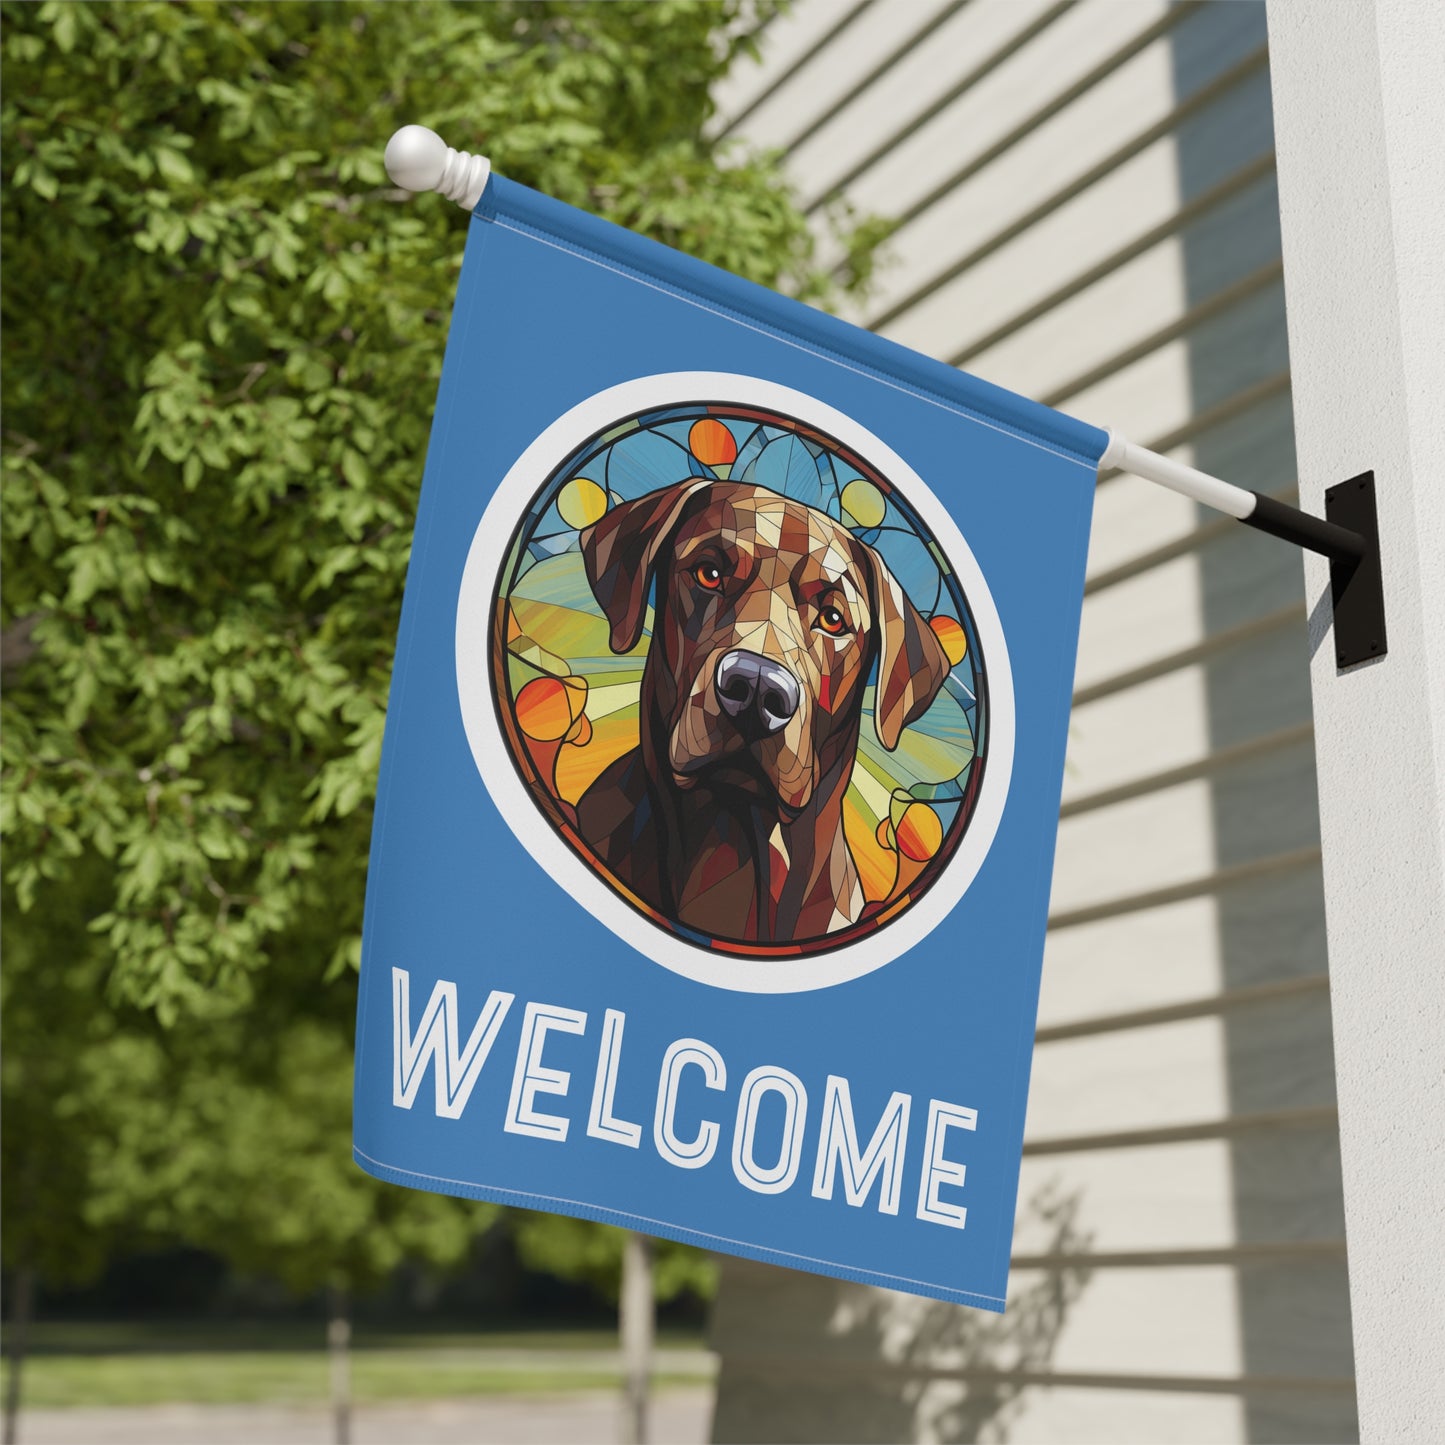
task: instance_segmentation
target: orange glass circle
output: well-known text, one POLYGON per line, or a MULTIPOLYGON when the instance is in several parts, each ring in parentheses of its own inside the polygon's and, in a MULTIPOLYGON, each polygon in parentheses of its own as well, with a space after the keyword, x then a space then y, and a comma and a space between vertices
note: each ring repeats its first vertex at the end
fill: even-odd
POLYGON ((694 423, 689 432, 689 447, 695 457, 706 466, 730 465, 737 457, 737 443, 730 429, 720 421, 710 418, 704 418, 694 423))

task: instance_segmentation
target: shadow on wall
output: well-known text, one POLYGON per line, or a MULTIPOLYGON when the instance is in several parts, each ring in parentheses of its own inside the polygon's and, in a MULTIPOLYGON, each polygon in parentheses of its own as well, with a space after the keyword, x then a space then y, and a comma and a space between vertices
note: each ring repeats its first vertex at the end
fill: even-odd
MULTIPOLYGON (((1210 776, 1217 868, 1267 868, 1216 895, 1222 990, 1268 989, 1275 995, 1222 1012, 1228 1089, 1235 1237, 1253 1256, 1234 1268, 1247 1440, 1261 1444, 1358 1440, 1337 1126, 1327 1117, 1335 1098, 1313 744, 1299 729, 1311 719, 1306 611, 1299 551, 1249 528, 1234 528, 1198 552, 1203 625, 1210 636, 1269 621, 1204 664, 1212 752, 1276 736, 1287 741, 1210 776), (1247 1382, 1269 1380, 1275 1388, 1250 1390, 1247 1382)), ((1193 415, 1216 420, 1191 438, 1195 466, 1292 503, 1296 476, 1276 182, 1272 168, 1183 232, 1180 241, 1187 306, 1203 308, 1228 289, 1236 298, 1191 329, 1186 346, 1193 415)), ((1222 101, 1188 120, 1177 133, 1180 198, 1185 204, 1272 153, 1273 133, 1268 72, 1259 69, 1222 101)), ((1173 29, 1171 39, 1176 95, 1187 95, 1267 42, 1264 5, 1210 4, 1173 29)))
POLYGON ((1030 1377, 1047 1370, 1067 1316, 1089 1276, 1081 1260, 1092 1240, 1077 1224, 1081 1196, 1053 1182, 1034 1195, 1019 1211, 1020 1229, 1048 1243, 1042 1254, 1058 1266, 1015 1272, 1007 1313, 999 1315, 730 1258, 725 1260, 712 1336, 723 1362, 711 1439, 735 1444, 828 1441, 843 1445, 894 1441, 1005 1442, 1024 1386, 1014 1376, 1030 1377), (730 1309, 728 1301, 742 1301, 744 1309, 730 1309))

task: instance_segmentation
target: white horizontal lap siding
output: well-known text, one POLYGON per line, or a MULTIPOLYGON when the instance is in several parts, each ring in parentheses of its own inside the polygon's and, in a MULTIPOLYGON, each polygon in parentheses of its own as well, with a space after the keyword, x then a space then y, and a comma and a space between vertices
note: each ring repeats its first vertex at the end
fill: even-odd
MULTIPOLYGON (((930 36, 921 50, 929 65, 929 78, 920 80, 915 66, 860 93, 851 105, 799 145, 795 175, 808 206, 816 207, 841 190, 860 202, 903 154, 920 144, 918 139, 963 107, 975 105, 978 90, 997 86, 997 75, 1017 53, 1046 39, 1054 26, 1066 17, 1072 7, 1060 0, 973 0, 969 14, 950 20, 943 34, 930 36)), ((909 202, 900 198, 891 213, 900 214, 909 202)), ((890 11, 896 22, 899 12, 895 5, 890 11)))
MULTIPOLYGON (((1214 524, 1215 519, 1202 519, 1192 501, 1133 476, 1121 476, 1099 490, 1095 500, 1087 572, 1092 590, 1097 593, 1115 580, 1148 569, 1154 557, 1166 548, 1183 547, 1202 527, 1214 524)), ((1188 447, 1175 452, 1181 461, 1193 460, 1188 447)))
POLYGON ((1222 982, 1218 965, 1214 899, 1206 894, 1051 932, 1046 942, 1039 1027, 1073 1025, 1080 1020, 1177 1005, 1217 997, 1222 982))
MULTIPOLYGON (((987 217, 969 218, 967 204, 977 180, 989 171, 988 159, 1016 135, 1009 148, 1024 158, 1017 192, 1002 216, 1007 219, 1070 174, 1072 168, 1047 145, 1047 135, 1060 117, 1047 117, 1048 103, 1040 105, 1038 89, 1027 83, 1033 66, 1051 66, 1063 88, 1085 80, 1120 52, 1134 48, 1141 32, 1151 35, 1168 15, 1164 0, 1142 0, 1139 5, 1112 6, 1096 14, 1075 5, 985 73, 949 106, 909 130, 884 158, 850 185, 849 195, 861 204, 886 202, 910 227, 926 236, 941 216, 963 221, 963 232, 936 238, 971 245, 982 237, 975 223, 987 223, 987 217)), ((1110 131, 1107 102, 1110 87, 1108 79, 1086 90, 1073 104, 1110 131)), ((924 276, 938 258, 924 257, 924 276)), ((988 60, 987 48, 980 47, 976 59, 988 60)))
POLYGON ((1063 793, 1065 810, 1094 797, 1138 784, 1200 761, 1211 752, 1206 710, 1206 678, 1200 666, 1186 666, 1170 670, 1124 691, 1108 693, 1084 704, 1076 703, 1071 717, 1063 793), (1168 718, 1170 726, 1161 726, 1157 720, 1168 718))
MULTIPOLYGON (((969 270, 994 257, 1035 224, 1068 205, 1078 179, 1103 166, 1136 134, 1129 99, 1136 90, 1163 91, 1168 87, 1168 43, 1156 40, 1114 77, 1093 86, 1069 106, 1021 136, 1008 150, 935 200, 892 238, 891 249, 900 262, 867 315, 871 324, 906 344, 920 345, 930 338, 929 318, 950 307, 966 317, 971 308, 959 307, 973 289, 970 278, 954 271, 966 263, 969 270)), ((1173 184, 1168 152, 1155 146, 1152 153, 1129 158, 1134 178, 1173 184)), ((926 154, 931 183, 951 182, 956 144, 940 140, 926 154)), ((967 332, 960 338, 956 322, 944 343, 950 346, 970 339, 967 332)), ((1103 207, 1079 207, 1103 221, 1107 200, 1103 207)), ((1168 102, 1145 103, 1146 111, 1166 111, 1168 102)), ((1131 177, 1113 189, 1121 202, 1131 177)))
MULTIPOLYGON (((1067 1184, 1079 1197, 1078 1228, 1088 1241, 1086 1256, 1110 1258, 1178 1257, 1185 1253, 1230 1250, 1234 1245, 1233 1210, 1217 1181, 1229 1172, 1228 1145, 1219 1138, 1156 1145, 1149 1152, 1150 1169, 1141 1172, 1139 1150, 1126 1147, 1083 1151, 1070 1161, 1067 1184)), ((1014 1243, 1020 1260, 1052 1256, 1058 1251, 1054 1232, 1040 1211, 1024 1209, 1014 1243)), ((1029 1202, 1060 1186, 1058 1159, 1045 1155, 1026 1157, 1020 1174, 1020 1198, 1029 1202)))
MULTIPOLYGON (((1059 207, 1009 246, 984 258, 971 272, 966 308, 956 308, 964 328, 948 359, 1011 385, 1012 376, 1027 377, 1050 392, 1068 384, 1105 356, 1132 345, 1158 325, 1159 312, 1141 310, 1140 297, 1178 296, 1170 314, 1184 310, 1179 258, 1175 238, 1166 235, 1139 254, 1119 260, 1125 224, 1130 234, 1176 214, 1173 150, 1161 144, 1129 163, 1076 199, 1059 207), (1144 214, 1121 219, 1121 208, 1138 206, 1140 196, 1156 198, 1144 214), (1026 318, 1043 302, 1049 303, 1031 324, 1026 318), (1058 271, 1060 256, 1068 258, 1064 276, 1058 271), (1067 283, 1071 289, 1061 297, 1056 295, 1067 283)), ((919 309, 947 308, 948 287, 919 309)))
MULTIPOLYGON (((741 126, 751 144, 799 152, 799 176, 808 176, 802 152, 812 139, 808 132, 826 129, 830 115, 840 114, 878 66, 879 60, 921 34, 920 48, 926 47, 935 37, 935 26, 946 25, 951 13, 962 8, 953 0, 908 0, 904 12, 882 0, 864 4, 849 0, 828 12, 836 18, 822 34, 814 37, 809 50, 794 60, 789 74, 775 73, 741 126)), ((801 22, 810 19, 800 7, 791 13, 801 22)), ((723 125, 734 124, 732 116, 723 115, 723 125)))
POLYGON ((971 88, 971 75, 991 57, 1023 44, 1060 14, 1060 0, 968 0, 962 5, 910 7, 902 14, 896 5, 879 12, 883 29, 861 31, 849 42, 879 64, 889 62, 872 84, 854 88, 844 108, 828 107, 788 136, 789 159, 806 203, 815 205, 867 170, 872 153, 893 148, 902 138, 944 111, 971 88), (940 65, 939 56, 954 56, 954 64, 940 65))
POLYGON ((1115 677, 1169 656, 1203 639, 1203 621, 1197 604, 1198 558, 1189 553, 1111 586, 1089 597, 1081 633, 1075 680, 1076 690, 1109 685, 1115 677))
POLYGON ((760 49, 760 64, 738 64, 713 92, 718 111, 711 131, 722 134, 755 117, 775 92, 786 87, 822 48, 831 36, 847 28, 862 8, 868 9, 867 0, 812 0, 808 4, 794 5, 769 20, 756 36, 760 49))
MULTIPOLYGON (((1299 560, 1291 550, 1140 480, 1113 475, 1097 490, 1020 1193, 1010 1309, 1001 1320, 885 1292, 727 1260, 713 1331, 722 1360, 716 1439, 828 1439, 1191 1440, 1348 1440, 1354 1422, 1299 560)), ((1263 19, 1253 6, 1133 0, 991 0, 864 7, 802 0, 765 33, 763 66, 730 83, 719 124, 746 140, 784 147, 800 193, 818 209, 831 196, 901 220, 877 292, 851 312, 886 335, 1258 489, 1291 499, 1295 484, 1263 19)))
MULTIPOLYGON (((976 298, 965 324, 965 341, 948 360, 978 369, 983 361, 993 368, 1036 367, 1062 349, 1066 358, 1075 356, 1080 337, 1092 335, 1094 327, 1120 314, 1155 326, 1160 317, 1139 315, 1133 304, 1141 289, 1158 291, 1181 285, 1176 248, 1181 234, 1264 233, 1269 241, 1261 250, 1278 252, 1270 215, 1277 206, 1272 151, 1267 137, 1215 184, 1181 201, 1174 176, 1167 183, 1136 184, 1164 153, 1173 164, 1173 152, 1150 147, 1051 212, 1008 248, 1011 258, 1046 253, 1049 265, 1028 275, 1021 265, 1013 290, 976 298)), ((976 264, 974 277, 993 276, 998 261, 991 257, 976 264)))
MULTIPOLYGON (((1134 1028, 1063 1040, 1038 1049, 1030 1088, 1027 1139, 1038 1141, 1192 1124, 1224 1115, 1229 1109, 1227 1082, 1219 1068, 1218 1019, 1206 1016, 1147 1028, 1134 1028)), ((1091 1008, 1090 1000, 1080 999, 1084 1008, 1091 1008)))
POLYGON ((1060 821, 1050 911, 1054 918, 1117 896, 1176 885, 1211 872, 1215 856, 1209 783, 1202 779, 1151 791, 1107 807, 1095 808, 1060 821))

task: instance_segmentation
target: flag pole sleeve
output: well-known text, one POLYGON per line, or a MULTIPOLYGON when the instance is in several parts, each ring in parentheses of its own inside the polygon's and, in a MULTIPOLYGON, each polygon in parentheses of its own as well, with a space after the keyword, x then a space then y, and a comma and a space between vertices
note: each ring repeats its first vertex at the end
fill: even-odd
POLYGON ((436 191, 468 211, 473 210, 481 197, 491 170, 488 158, 452 149, 433 130, 417 125, 406 125, 391 136, 384 153, 384 165, 390 179, 400 188, 414 192, 436 191))

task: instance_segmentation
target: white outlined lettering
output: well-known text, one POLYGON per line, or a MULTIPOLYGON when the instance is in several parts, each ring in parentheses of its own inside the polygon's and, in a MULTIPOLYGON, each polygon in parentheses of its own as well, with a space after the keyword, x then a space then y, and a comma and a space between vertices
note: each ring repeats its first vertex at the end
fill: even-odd
POLYGON ((722 1091, 726 1086, 726 1067, 719 1053, 710 1045, 696 1039, 683 1038, 669 1046, 662 1063, 654 1124, 654 1141, 660 1156, 677 1167, 691 1169, 702 1168, 711 1161, 716 1149, 720 1128, 716 1121, 702 1120, 696 1139, 690 1142, 679 1141, 675 1131, 674 1119, 677 1102, 679 1076, 684 1067, 691 1064, 702 1069, 706 1088, 722 1091))
POLYGON ((807 1094, 802 1082, 791 1072, 776 1066, 766 1065, 754 1069, 745 1077, 739 1100, 732 1152, 733 1171, 739 1181, 755 1192, 769 1194, 783 1193, 794 1183, 798 1171, 807 1112, 807 1094), (778 1160, 771 1166, 760 1166, 755 1157, 755 1137, 761 1101, 767 1093, 777 1093, 783 1098, 785 1113, 778 1160))
POLYGON ((587 1016, 585 1012, 558 1006, 528 1002, 525 1010, 509 1102, 503 1128, 509 1132, 561 1142, 567 1138, 570 1121, 563 1116, 540 1112, 534 1107, 537 1093, 565 1096, 570 1084, 571 1072, 543 1066, 541 1060, 547 1033, 554 1030, 579 1035, 585 1031, 587 1016))
POLYGON ((393 966, 393 1105, 410 1110, 414 1102, 429 1059, 434 1062, 435 1112, 440 1117, 460 1119, 515 995, 493 989, 463 1049, 459 1045, 459 1019, 456 983, 438 980, 414 1035, 410 1028, 410 971, 393 966))
POLYGON ((938 1190, 942 1185, 963 1186, 967 1167, 944 1157, 947 1132, 950 1127, 976 1130, 978 1111, 933 1099, 930 1104, 917 1211, 918 1219, 960 1229, 965 1227, 967 1207, 940 1200, 938 1190))
POLYGON ((613 1112, 625 1016, 621 1011, 609 1008, 605 1011, 603 1029, 587 1130, 589 1136, 635 1148, 640 1147, 641 1129, 640 1124, 618 1119, 613 1112))
POLYGON ((830 1074, 827 1079, 812 1193, 815 1198, 832 1199, 835 1177, 841 1164, 844 1195, 849 1206, 862 1208, 875 1180, 880 1180, 878 1208, 881 1213, 898 1214, 911 1108, 911 1095, 894 1091, 864 1153, 860 1153, 848 1079, 830 1074))

